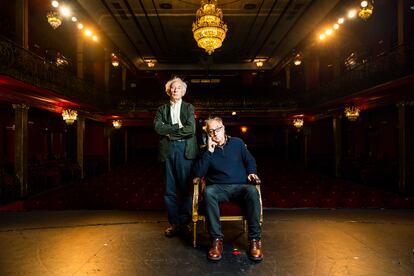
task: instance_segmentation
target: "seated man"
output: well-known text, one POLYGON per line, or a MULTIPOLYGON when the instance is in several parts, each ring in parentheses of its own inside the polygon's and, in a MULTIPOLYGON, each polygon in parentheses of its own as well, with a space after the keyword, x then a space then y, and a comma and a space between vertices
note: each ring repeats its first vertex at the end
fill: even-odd
POLYGON ((209 135, 206 149, 201 155, 194 165, 194 172, 196 177, 205 177, 206 181, 206 186, 204 194, 204 198, 206 206, 206 218, 209 224, 210 237, 212 241, 211 247, 208 253, 209 260, 221 260, 223 245, 223 234, 221 230, 219 208, 219 203, 233 200, 237 200, 244 203, 247 211, 248 233, 248 238, 250 242, 249 253, 249 258, 256 261, 262 260, 263 256, 261 246, 260 201, 258 192, 255 186, 248 184, 248 180, 251 181, 257 180, 255 160, 246 147, 243 141, 239 138, 231 137, 226 135, 222 119, 218 117, 211 117, 206 122, 208 137, 209 135))

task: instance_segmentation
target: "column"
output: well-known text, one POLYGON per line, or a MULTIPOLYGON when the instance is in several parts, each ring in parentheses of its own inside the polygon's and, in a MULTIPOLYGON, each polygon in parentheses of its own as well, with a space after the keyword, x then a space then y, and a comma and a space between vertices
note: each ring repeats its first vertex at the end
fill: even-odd
POLYGON ((109 92, 109 84, 111 65, 111 51, 109 51, 106 47, 104 50, 104 90, 106 93, 107 95, 109 92))
POLYGON ((398 182, 399 190, 402 194, 406 192, 407 170, 407 124, 406 109, 407 105, 404 101, 397 104, 398 110, 398 153, 399 181, 398 182))
POLYGON ((28 113, 29 105, 23 104, 12 104, 13 108, 15 112, 15 173, 20 184, 20 190, 21 196, 26 196, 28 193, 28 171, 27 167, 28 145, 28 113))
POLYGON ((18 41, 23 48, 25 49, 29 49, 28 32, 29 21, 28 4, 28 0, 17 0, 16 3, 16 33, 18 41))
POLYGON ((291 87, 291 66, 289 63, 287 66, 286 64, 285 70, 286 86, 287 89, 290 89, 291 87))
POLYGON ((81 177, 83 180, 84 176, 84 142, 85 122, 85 118, 83 117, 78 116, 77 121, 77 162, 81 169, 81 177))
POLYGON ((124 129, 124 146, 125 144, 124 149, 124 163, 127 163, 128 159, 128 134, 126 126, 124 129))
POLYGON ((334 147, 334 172, 336 177, 340 177, 340 166, 342 155, 342 126, 341 115, 334 114, 333 119, 333 127, 334 147))
POLYGON ((285 140, 284 138, 285 152, 285 160, 289 160, 289 129, 287 126, 284 130, 284 136, 285 140))
POLYGON ((126 67, 124 66, 122 66, 122 91, 125 92, 126 90, 126 72, 127 74, 126 67))

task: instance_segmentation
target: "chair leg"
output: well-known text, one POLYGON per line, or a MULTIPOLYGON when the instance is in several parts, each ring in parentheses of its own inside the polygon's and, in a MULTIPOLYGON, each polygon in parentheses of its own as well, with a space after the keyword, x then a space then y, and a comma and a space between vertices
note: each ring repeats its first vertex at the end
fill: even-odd
POLYGON ((197 226, 197 222, 194 222, 193 225, 193 245, 194 249, 196 246, 196 242, 197 232, 196 234, 197 226))

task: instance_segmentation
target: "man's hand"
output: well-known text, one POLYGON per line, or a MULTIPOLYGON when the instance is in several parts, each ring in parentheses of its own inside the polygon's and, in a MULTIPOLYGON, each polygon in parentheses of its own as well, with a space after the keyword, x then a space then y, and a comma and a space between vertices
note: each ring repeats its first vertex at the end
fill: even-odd
POLYGON ((257 175, 255 174, 249 174, 248 176, 248 180, 252 182, 260 181, 257 175))
POLYGON ((212 154, 213 153, 215 148, 217 144, 217 143, 212 140, 211 137, 208 137, 208 142, 207 144, 208 148, 208 152, 209 150, 212 154))

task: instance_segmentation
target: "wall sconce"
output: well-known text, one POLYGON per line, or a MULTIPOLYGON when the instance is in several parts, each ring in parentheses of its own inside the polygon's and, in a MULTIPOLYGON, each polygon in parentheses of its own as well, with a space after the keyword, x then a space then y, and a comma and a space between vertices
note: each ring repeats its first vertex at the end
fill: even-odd
POLYGON ((144 61, 146 62, 148 67, 151 68, 155 67, 156 60, 148 60, 144 61))
POLYGON ((293 60, 294 65, 297 66, 301 65, 302 61, 300 54, 297 54, 293 60))
POLYGON ((75 110, 68 109, 64 109, 62 112, 62 116, 64 121, 65 121, 67 125, 72 125, 77 118, 77 111, 75 110))
POLYGON ((113 121, 112 123, 114 128, 116 129, 120 129, 122 126, 122 121, 120 120, 113 120, 113 121))
POLYGON ((112 66, 117 67, 119 66, 119 59, 113 52, 111 55, 111 60, 112 66))
POLYGON ((264 64, 264 61, 262 60, 256 60, 254 61, 256 65, 258 68, 262 68, 264 64))
POLYGON ((357 106, 352 105, 352 106, 345 107, 345 108, 344 112, 346 117, 347 117, 349 121, 355 121, 357 120, 359 116, 360 110, 357 106))
POLYGON ((304 122, 305 121, 301 118, 297 118, 293 120, 293 125, 298 129, 299 129, 303 126, 304 122))

